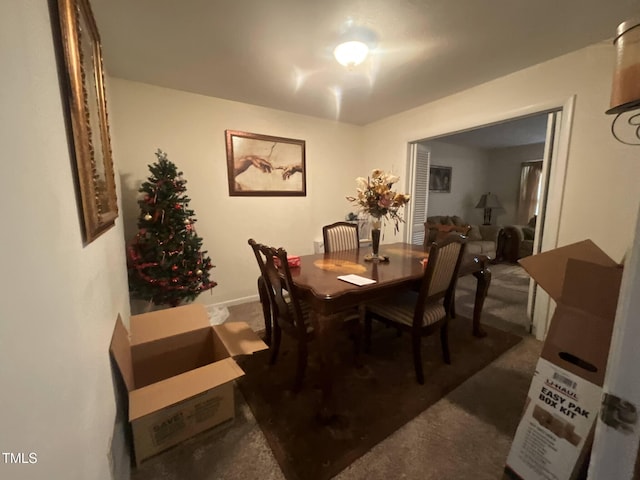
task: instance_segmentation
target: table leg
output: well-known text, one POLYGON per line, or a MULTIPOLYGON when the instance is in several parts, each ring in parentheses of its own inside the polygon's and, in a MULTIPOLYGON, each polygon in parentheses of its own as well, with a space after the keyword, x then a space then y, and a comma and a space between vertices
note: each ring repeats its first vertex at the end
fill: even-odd
POLYGON ((488 334, 481 328, 480 320, 484 303, 491 281, 491 270, 485 266, 480 270, 472 273, 477 280, 477 285, 474 304, 473 317, 473 335, 479 338, 486 336, 488 334))
POLYGON ((335 349, 337 335, 342 334, 341 330, 344 322, 344 315, 340 314, 326 315, 312 312, 311 317, 312 324, 315 332, 315 337, 316 348, 319 359, 319 366, 320 376, 319 381, 322 393, 320 407, 318 414, 318 420, 324 425, 339 421, 333 389, 334 375, 337 370, 337 361, 335 349))

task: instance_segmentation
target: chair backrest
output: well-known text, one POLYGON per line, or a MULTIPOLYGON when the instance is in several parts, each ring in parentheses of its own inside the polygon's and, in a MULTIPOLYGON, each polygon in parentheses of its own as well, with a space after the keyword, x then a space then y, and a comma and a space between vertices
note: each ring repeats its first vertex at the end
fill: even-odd
MULTIPOLYGON (((424 308, 425 304, 445 297, 445 306, 448 310, 456 283, 458 272, 466 246, 466 238, 461 235, 450 234, 445 238, 438 242, 433 242, 429 249, 429 255, 427 264, 420 289, 418 304, 419 308, 424 308)), ((417 312, 417 317, 422 318, 422 312, 417 312)))
POLYGON ((264 277, 266 277, 266 269, 265 260, 260 250, 259 245, 255 240, 249 238, 248 243, 251 247, 256 258, 262 277, 268 282, 268 279, 264 277))
POLYGON ((324 250, 327 253, 355 249, 359 248, 359 231, 357 223, 343 222, 337 222, 323 227, 323 232, 324 250))
POLYGON ((265 318, 265 322, 271 323, 271 311, 273 310, 272 303, 272 295, 269 295, 269 290, 273 290, 266 273, 266 267, 264 258, 260 251, 256 242, 252 238, 248 242, 252 249, 257 261, 260 271, 260 275, 257 282, 258 290, 260 301, 263 307, 263 311, 265 318))
POLYGON ((263 265, 263 273, 273 312, 274 319, 284 328, 295 328, 301 333, 306 332, 306 327, 296 288, 293 282, 287 259, 287 252, 281 248, 275 248, 260 244, 250 238, 249 242, 257 258, 259 257, 258 263, 263 265))

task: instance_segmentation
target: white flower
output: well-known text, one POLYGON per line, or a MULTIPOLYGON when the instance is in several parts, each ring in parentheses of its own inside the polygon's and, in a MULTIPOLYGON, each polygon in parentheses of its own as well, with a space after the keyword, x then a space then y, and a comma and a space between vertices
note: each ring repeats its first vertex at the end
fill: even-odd
POLYGON ((393 184, 399 181, 399 177, 391 174, 387 175, 386 181, 390 184, 393 184))

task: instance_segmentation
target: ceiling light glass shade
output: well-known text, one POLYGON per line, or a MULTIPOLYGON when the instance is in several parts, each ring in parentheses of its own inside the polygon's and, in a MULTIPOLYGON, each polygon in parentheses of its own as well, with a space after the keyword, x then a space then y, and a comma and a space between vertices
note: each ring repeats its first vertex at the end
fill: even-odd
POLYGON ((337 46, 334 50, 334 55, 337 61, 344 66, 350 68, 358 65, 364 61, 367 56, 369 50, 367 45, 365 43, 357 41, 348 41, 337 46))
POLYGON ((605 112, 609 114, 616 114, 640 108, 640 16, 622 23, 618 26, 617 35, 614 41, 616 48, 616 67, 612 87, 610 109, 605 112))

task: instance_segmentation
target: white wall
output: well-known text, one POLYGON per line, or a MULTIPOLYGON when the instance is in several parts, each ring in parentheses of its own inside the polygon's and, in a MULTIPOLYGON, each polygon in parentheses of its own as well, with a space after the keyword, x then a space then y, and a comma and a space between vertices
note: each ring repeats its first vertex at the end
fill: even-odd
POLYGON ((129 310, 124 258, 122 221, 88 246, 83 246, 56 67, 47 2, 36 0, 7 0, 0 3, 0 59, 2 66, 0 97, 0 142, 3 158, 0 182, 4 203, 0 233, 0 261, 3 279, 0 296, 0 451, 5 452, 37 453, 37 464, 7 464, 0 457, 0 479, 111 479, 107 458, 110 437, 114 428, 115 408, 108 349, 112 331, 118 313, 128 320, 129 310))
POLYGON ((482 223, 483 217, 483 210, 474 209, 481 195, 486 192, 488 177, 488 156, 486 152, 480 149, 451 144, 440 141, 431 141, 427 142, 431 150, 431 165, 452 166, 451 183, 451 193, 429 192, 427 216, 442 215, 457 215, 470 224, 482 223))
POLYGON ((503 225, 516 224, 517 209, 521 170, 521 163, 529 161, 542 160, 544 153, 544 143, 488 150, 489 160, 488 185, 487 190, 496 193, 504 209, 495 209, 492 213, 493 223, 503 225))
POLYGON ((575 93, 576 104, 569 148, 566 180, 559 231, 559 244, 566 244, 589 238, 602 247, 612 258, 620 260, 632 241, 634 221, 640 200, 637 190, 640 167, 638 148, 618 143, 610 134, 611 117, 604 114, 608 106, 615 53, 612 45, 608 42, 594 45, 451 96, 390 117, 365 127, 364 144, 366 165, 387 168, 392 164, 403 166, 399 171, 401 178, 406 180, 407 142, 429 138, 530 113, 535 107, 548 108, 550 104, 561 105, 575 93))
POLYGON ((218 285, 210 293, 202 293, 196 301, 207 304, 239 300, 257 296, 256 281, 259 271, 247 240, 253 238, 260 242, 286 248, 291 255, 313 254, 313 240, 322 238, 321 226, 343 219, 354 208, 344 197, 355 194, 355 177, 368 175, 369 170, 362 168, 362 128, 245 104, 111 78, 110 83, 110 97, 112 134, 118 141, 117 155, 120 160, 127 241, 137 233, 136 221, 140 210, 135 201, 140 183, 149 176, 148 165, 156 160, 154 153, 160 147, 183 172, 188 195, 197 220, 195 227, 216 267, 210 273, 218 285), (236 130, 306 140, 307 197, 229 197, 228 189, 225 144, 225 129, 236 130))

